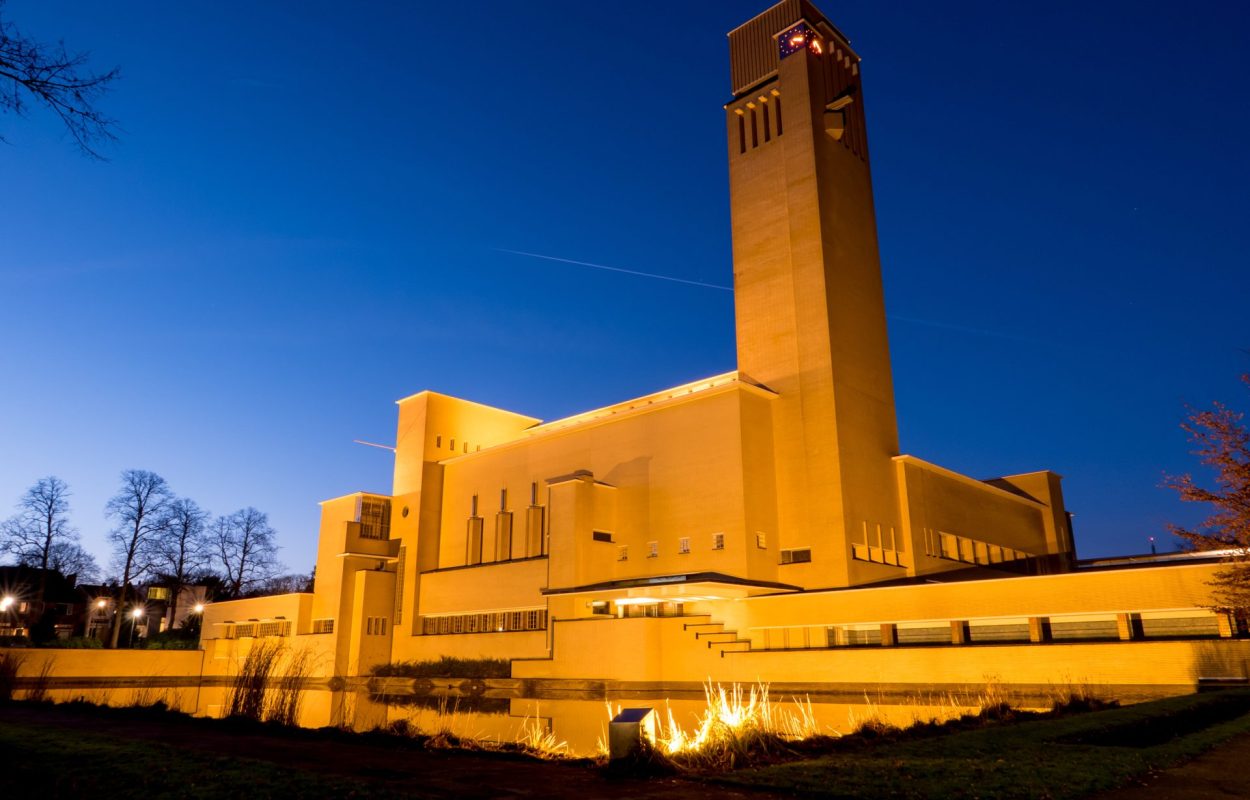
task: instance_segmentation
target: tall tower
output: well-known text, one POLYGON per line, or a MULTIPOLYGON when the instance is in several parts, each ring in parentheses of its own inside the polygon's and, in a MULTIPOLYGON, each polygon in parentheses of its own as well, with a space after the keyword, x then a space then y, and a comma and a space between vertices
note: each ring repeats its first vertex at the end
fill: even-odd
POLYGON ((728 34, 734 98, 727 106, 738 369, 779 394, 773 415, 780 547, 811 547, 812 563, 795 577, 808 588, 850 585, 898 577, 898 570, 851 558, 853 543, 886 544, 899 533, 899 511, 891 458, 899 451, 858 58, 843 35, 807 0, 785 0, 728 34))

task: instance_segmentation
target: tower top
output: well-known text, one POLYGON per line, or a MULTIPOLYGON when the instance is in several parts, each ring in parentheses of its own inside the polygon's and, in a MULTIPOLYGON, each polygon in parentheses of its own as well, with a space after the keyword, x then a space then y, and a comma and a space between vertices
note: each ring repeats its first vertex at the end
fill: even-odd
POLYGON ((777 36, 798 24, 804 23, 822 35, 837 42, 855 62, 860 59, 851 51, 848 38, 808 0, 782 0, 775 5, 729 33, 732 90, 735 97, 740 97, 777 74, 780 58, 777 36))

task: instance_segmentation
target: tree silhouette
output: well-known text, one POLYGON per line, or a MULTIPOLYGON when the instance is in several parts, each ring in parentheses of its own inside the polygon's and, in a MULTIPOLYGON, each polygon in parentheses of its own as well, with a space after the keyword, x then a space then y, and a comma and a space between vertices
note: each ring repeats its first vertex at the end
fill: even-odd
POLYGON ((40 570, 36 595, 31 604, 30 619, 39 619, 43 614, 47 582, 47 571, 58 566, 55 556, 64 545, 76 545, 78 534, 68 523, 70 487, 63 481, 53 475, 39 480, 26 491, 17 505, 18 513, 0 525, 0 550, 9 553, 20 563, 40 570))
MULTIPOLYGON (((21 33, 14 24, 0 17, 0 113, 10 112, 23 117, 30 102, 48 109, 57 115, 80 150, 89 157, 103 160, 98 144, 115 140, 114 122, 95 107, 95 101, 106 93, 119 74, 116 67, 100 74, 87 69, 88 53, 68 53, 61 41, 54 44, 41 43, 21 33)), ((0 0, 0 16, 3 12, 5 0, 0 0)))
MULTIPOLYGON (((1217 402, 1208 410, 1191 409, 1186 421, 1181 425, 1197 448, 1192 452, 1215 473, 1214 488, 1201 487, 1190 474, 1166 477, 1164 485, 1177 491, 1183 501, 1211 504, 1213 511, 1195 530, 1169 524, 1169 529, 1196 550, 1228 550, 1227 565, 1217 572, 1212 582, 1214 607, 1235 613, 1243 621, 1250 613, 1250 432, 1243 423, 1243 414, 1217 402)), ((1242 375, 1242 381, 1250 389, 1250 374, 1242 375)))
POLYGON ((165 577, 171 590, 170 611, 170 629, 178 623, 178 605, 182 589, 190 583, 193 575, 202 571, 208 561, 206 536, 209 514, 188 498, 177 498, 168 504, 159 535, 154 544, 154 569, 165 577))
POLYGON ((121 476, 121 489, 107 502, 106 513, 118 523, 108 537, 114 548, 114 563, 121 577, 108 647, 116 648, 119 640, 127 588, 151 569, 154 561, 154 546, 164 527, 166 520, 165 511, 173 496, 164 479, 149 470, 124 470, 121 476))
POLYGON ((215 561, 220 568, 224 579, 224 589, 231 598, 237 598, 257 583, 272 578, 283 569, 277 558, 276 531, 268 524, 267 515, 252 507, 248 507, 216 521, 212 531, 212 543, 215 561))

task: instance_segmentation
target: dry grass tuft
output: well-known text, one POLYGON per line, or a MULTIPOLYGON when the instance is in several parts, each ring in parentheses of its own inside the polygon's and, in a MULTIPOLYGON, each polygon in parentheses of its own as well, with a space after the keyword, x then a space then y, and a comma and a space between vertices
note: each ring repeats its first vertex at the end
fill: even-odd
POLYGON ((0 702, 12 701, 17 679, 17 674, 24 660, 24 655, 9 652, 0 652, 0 702))
POLYGON ((311 672, 312 661, 307 651, 288 648, 282 640, 263 640, 254 643, 233 681, 224 708, 226 716, 239 716, 261 721, 272 721, 292 726, 297 725, 306 680, 311 672))
POLYGON ((788 710, 771 701, 768 684, 761 683, 745 688, 735 683, 727 688, 709 681, 704 687, 707 706, 692 731, 686 731, 675 721, 670 706, 658 725, 655 745, 661 754, 678 766, 706 770, 725 770, 751 763, 771 759, 789 753, 788 742, 815 736, 819 733, 810 701, 795 701, 795 711, 788 710))

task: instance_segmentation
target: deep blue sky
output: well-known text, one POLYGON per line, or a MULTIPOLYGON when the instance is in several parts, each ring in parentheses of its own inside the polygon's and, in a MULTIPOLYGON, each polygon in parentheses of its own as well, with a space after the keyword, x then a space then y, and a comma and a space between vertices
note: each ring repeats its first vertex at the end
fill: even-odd
MULTIPOLYGON (((730 98, 725 33, 763 8, 764 2, 201 3, 10 0, 5 15, 31 34, 94 52, 94 64, 121 67, 123 78, 102 105, 125 129, 107 164, 81 158, 45 114, 0 122, 0 351, 0 503, 7 508, 35 478, 54 472, 72 484, 75 524, 105 562, 103 506, 124 467, 151 468, 215 513, 252 505, 270 513, 290 568, 306 572, 314 559, 319 500, 358 490, 389 491, 391 456, 351 440, 394 441, 395 399, 428 388, 550 419, 734 368, 731 294, 508 255, 502 247, 715 283, 732 281, 722 103, 730 98)), ((1142 551, 1167 521, 1199 517, 1158 486, 1162 473, 1192 466, 1179 424, 1185 403, 1247 399, 1236 377, 1250 368, 1250 157, 1247 152, 1250 7, 1240 3, 857 2, 823 4, 862 55, 902 450, 979 478, 1049 467, 1063 474, 1081 556, 1142 551)))

